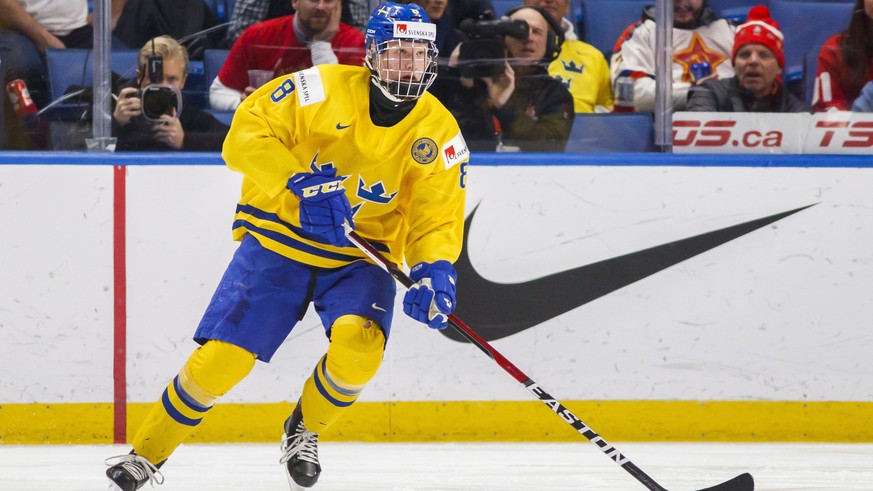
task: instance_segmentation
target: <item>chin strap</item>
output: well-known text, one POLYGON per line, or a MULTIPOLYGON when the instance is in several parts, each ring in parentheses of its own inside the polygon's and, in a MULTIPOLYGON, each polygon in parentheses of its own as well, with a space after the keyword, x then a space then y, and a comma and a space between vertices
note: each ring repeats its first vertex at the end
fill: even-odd
POLYGON ((379 82, 375 75, 371 74, 371 80, 374 86, 378 88, 387 99, 393 102, 398 103, 407 102, 412 99, 401 99, 393 94, 385 87, 379 82))

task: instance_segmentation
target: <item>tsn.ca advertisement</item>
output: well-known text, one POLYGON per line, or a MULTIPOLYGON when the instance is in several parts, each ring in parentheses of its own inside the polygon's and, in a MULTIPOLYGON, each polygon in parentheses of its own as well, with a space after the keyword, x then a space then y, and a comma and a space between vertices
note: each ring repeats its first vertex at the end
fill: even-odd
POLYGON ((678 153, 711 153, 734 154, 740 153, 759 154, 763 153, 780 154, 846 154, 869 155, 873 152, 873 113, 836 112, 809 114, 785 113, 718 113, 678 112, 673 115, 673 152, 678 153))

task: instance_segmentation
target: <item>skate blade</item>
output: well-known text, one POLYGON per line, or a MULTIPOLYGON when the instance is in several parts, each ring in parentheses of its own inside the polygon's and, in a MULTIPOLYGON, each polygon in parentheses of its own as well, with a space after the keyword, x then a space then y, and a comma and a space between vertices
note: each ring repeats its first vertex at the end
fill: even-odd
POLYGON ((310 486, 309 488, 301 486, 295 482, 291 476, 286 471, 286 475, 290 488, 291 491, 309 491, 313 489, 310 486))

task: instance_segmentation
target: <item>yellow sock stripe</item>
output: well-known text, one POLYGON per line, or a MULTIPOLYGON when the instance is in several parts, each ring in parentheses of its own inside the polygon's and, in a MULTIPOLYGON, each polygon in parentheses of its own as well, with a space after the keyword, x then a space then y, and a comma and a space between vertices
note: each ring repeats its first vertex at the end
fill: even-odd
POLYGON ((326 361, 325 355, 317 365, 313 375, 313 381, 320 394, 332 404, 338 407, 347 407, 354 403, 358 396, 361 392, 363 388, 354 389, 344 388, 334 381, 327 372, 326 361))

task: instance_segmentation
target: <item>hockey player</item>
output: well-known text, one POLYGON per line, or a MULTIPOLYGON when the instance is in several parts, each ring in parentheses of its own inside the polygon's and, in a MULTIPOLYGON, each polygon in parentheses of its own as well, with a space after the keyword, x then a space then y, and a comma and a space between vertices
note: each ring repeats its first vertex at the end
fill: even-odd
POLYGON ((298 404, 284 425, 280 458, 292 487, 313 487, 321 471, 317 450, 318 435, 328 429, 356 399, 379 368, 390 331, 396 287, 390 275, 372 263, 345 239, 343 224, 347 222, 397 264, 412 264, 410 276, 418 283, 405 294, 403 312, 435 329, 444 328, 455 304, 455 272, 451 263, 459 256, 462 242, 466 170, 469 152, 453 117, 427 90, 436 72, 435 28, 421 7, 387 2, 378 6, 368 22, 366 67, 321 65, 271 81, 245 100, 237 110, 222 153, 228 167, 244 174, 242 194, 234 221, 234 237, 241 242, 193 337, 199 344, 135 434, 131 454, 110 459, 107 475, 117 490, 134 491, 149 482, 164 482, 159 468, 222 396, 249 373, 257 359, 267 363, 311 303, 320 317, 331 344, 302 388, 298 404))

